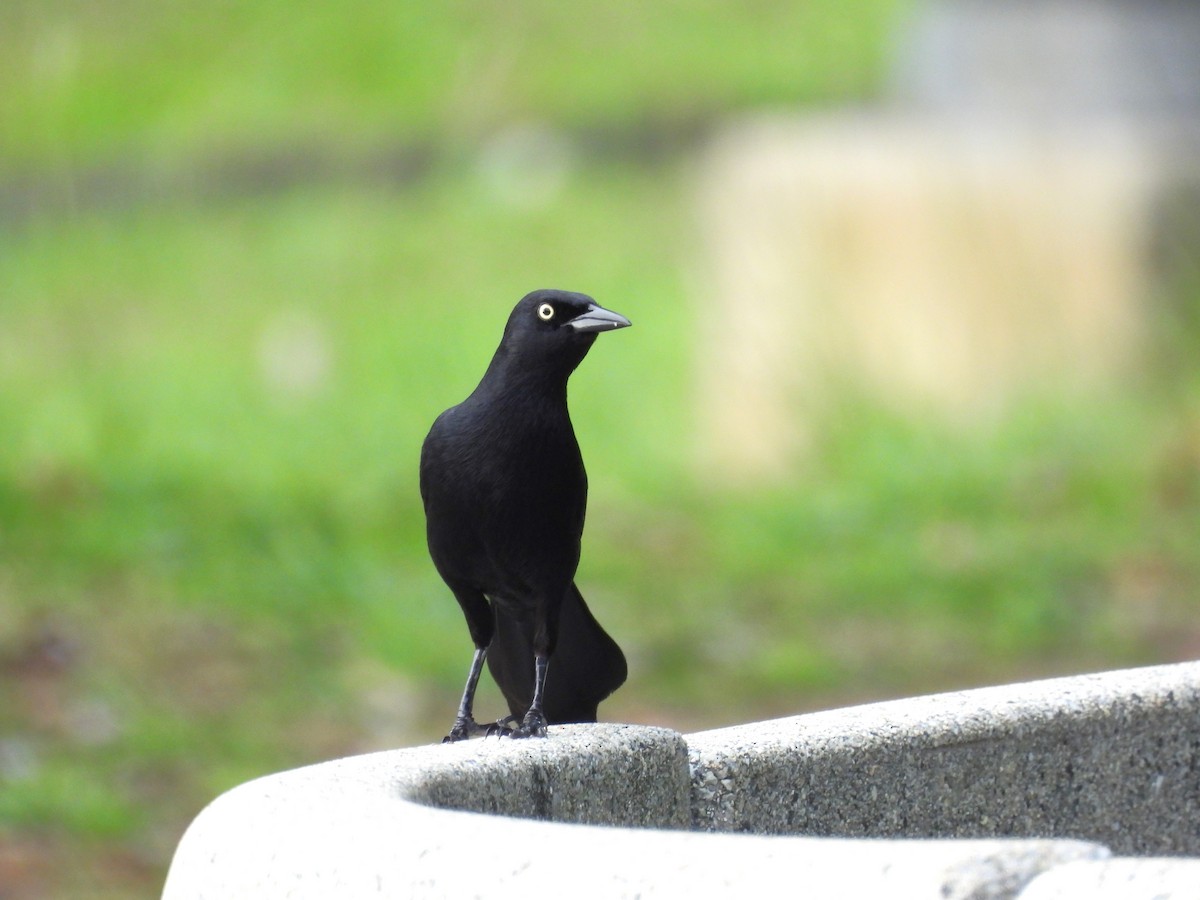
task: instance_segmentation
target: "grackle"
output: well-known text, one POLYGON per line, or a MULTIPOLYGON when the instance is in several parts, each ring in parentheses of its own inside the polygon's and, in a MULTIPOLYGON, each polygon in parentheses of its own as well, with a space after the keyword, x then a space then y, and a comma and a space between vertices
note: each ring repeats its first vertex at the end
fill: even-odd
POLYGON ((428 544, 433 563, 462 608, 475 649, 456 719, 445 742, 458 741, 483 732, 517 737, 545 736, 547 725, 596 721, 598 705, 626 680, 624 653, 593 617, 574 583, 585 516, 587 477, 567 407, 567 379, 589 351, 598 333, 631 325, 628 319, 600 306, 585 294, 543 289, 526 295, 512 310, 499 345, 478 387, 461 403, 440 414, 423 444, 420 462, 420 487, 426 515, 428 544), (478 725, 473 718, 474 694, 485 660, 512 713, 493 725, 478 725))

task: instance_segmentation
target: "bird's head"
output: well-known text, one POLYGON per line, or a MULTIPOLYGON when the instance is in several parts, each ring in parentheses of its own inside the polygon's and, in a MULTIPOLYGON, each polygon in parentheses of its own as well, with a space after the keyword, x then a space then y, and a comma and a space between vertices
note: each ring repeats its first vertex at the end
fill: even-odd
POLYGON ((515 307, 508 320, 500 349, 524 365, 536 367, 549 366, 557 370, 565 369, 567 376, 581 362, 600 332, 626 327, 631 324, 627 318, 599 305, 588 295, 568 291, 544 289, 529 293, 515 307))

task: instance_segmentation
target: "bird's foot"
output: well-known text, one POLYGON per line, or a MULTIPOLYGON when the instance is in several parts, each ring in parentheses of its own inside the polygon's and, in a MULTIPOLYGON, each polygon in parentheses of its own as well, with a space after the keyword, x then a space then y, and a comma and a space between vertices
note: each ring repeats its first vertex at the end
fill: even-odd
POLYGON ((477 724, 472 717, 463 717, 459 716, 456 720, 448 735, 442 739, 442 743, 452 743, 468 739, 474 735, 483 734, 490 734, 491 725, 485 726, 477 724))
POLYGON ((547 723, 545 717, 539 712, 531 710, 526 715, 520 725, 514 728, 509 732, 508 737, 515 739, 519 738, 542 737, 547 737, 547 723))
POLYGON ((517 717, 513 715, 509 715, 494 722, 485 727, 485 736, 501 738, 511 736, 513 729, 513 725, 518 721, 517 717))

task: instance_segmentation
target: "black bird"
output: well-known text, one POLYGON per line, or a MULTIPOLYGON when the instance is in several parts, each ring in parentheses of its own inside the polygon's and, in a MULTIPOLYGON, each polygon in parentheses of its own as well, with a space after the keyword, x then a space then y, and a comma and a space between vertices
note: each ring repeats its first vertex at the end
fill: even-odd
POLYGON ((591 614, 574 583, 586 510, 587 477, 567 407, 567 380, 592 346, 598 333, 631 325, 628 319, 600 306, 585 294, 541 289, 525 296, 510 313, 500 345, 479 384, 467 399, 439 415, 422 446, 419 485, 426 513, 428 546, 434 564, 463 610, 475 650, 456 720, 445 741, 458 741, 482 732, 507 734, 513 737, 545 736, 547 725, 596 721, 598 704, 624 682, 627 672, 624 654, 591 614), (473 718, 474 694, 485 659, 512 713, 494 725, 479 726, 473 718))

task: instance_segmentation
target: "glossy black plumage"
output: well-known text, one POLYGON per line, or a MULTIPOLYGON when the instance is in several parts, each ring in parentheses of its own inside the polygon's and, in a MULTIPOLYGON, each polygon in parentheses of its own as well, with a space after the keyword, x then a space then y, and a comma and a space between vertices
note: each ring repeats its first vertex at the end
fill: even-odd
POLYGON ((437 417, 421 450, 420 479, 431 559, 462 607, 476 651, 457 718, 447 740, 458 740, 488 729, 475 723, 472 710, 475 687, 485 658, 518 726, 508 733, 519 737, 544 734, 546 724, 596 721, 598 704, 626 680, 626 663, 621 650, 592 616, 574 583, 586 510, 587 477, 567 408, 567 380, 592 346, 598 332, 628 326, 628 320, 599 306, 587 295, 561 291, 535 291, 522 299, 510 315, 500 344, 480 383, 468 398, 437 417))

